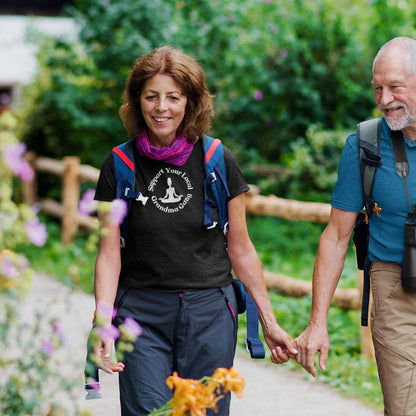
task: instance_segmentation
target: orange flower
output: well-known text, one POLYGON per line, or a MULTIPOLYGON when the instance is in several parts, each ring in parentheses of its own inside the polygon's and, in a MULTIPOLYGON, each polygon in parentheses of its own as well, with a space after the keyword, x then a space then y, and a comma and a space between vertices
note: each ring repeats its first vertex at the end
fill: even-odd
POLYGON ((238 371, 233 367, 229 369, 223 368, 218 368, 211 377, 205 377, 199 380, 189 379, 184 379, 178 376, 177 372, 166 378, 166 383, 173 392, 172 399, 167 402, 162 408, 158 409, 151 413, 152 416, 206 416, 206 409, 212 409, 218 413, 217 403, 224 397, 223 394, 233 390, 241 398, 244 385, 244 379, 238 376, 238 371))
POLYGON ((212 376, 212 380, 222 386, 224 393, 231 391, 237 394, 238 397, 242 397, 245 384, 245 379, 238 376, 239 372, 235 367, 231 367, 229 370, 225 368, 217 368, 212 376))
POLYGON ((189 411, 191 416, 201 416, 206 415, 206 408, 216 409, 216 403, 218 399, 215 395, 208 392, 205 385, 200 380, 184 379, 178 376, 177 372, 174 372, 173 375, 167 378, 166 383, 170 389, 174 390, 173 396, 171 400, 170 406, 172 410, 171 415, 174 416, 185 416, 189 411))

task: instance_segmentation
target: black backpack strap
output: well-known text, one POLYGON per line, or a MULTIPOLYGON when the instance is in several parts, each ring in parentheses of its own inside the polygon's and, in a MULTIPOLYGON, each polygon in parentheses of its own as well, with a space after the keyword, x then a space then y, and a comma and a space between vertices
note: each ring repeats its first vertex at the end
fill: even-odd
POLYGON ((396 166, 396 171, 399 176, 403 178, 408 202, 409 211, 408 218, 411 218, 413 214, 412 206, 408 186, 407 179, 406 179, 409 174, 409 165, 407 157, 406 148, 402 132, 400 131, 392 131, 391 134, 392 141, 395 158, 396 166))
MULTIPOLYGON (((368 326, 369 303, 370 293, 370 272, 371 264, 368 254, 368 217, 370 217, 377 206, 373 199, 372 194, 376 168, 382 165, 382 160, 380 156, 380 147, 381 119, 377 118, 362 122, 357 125, 357 130, 361 179, 364 198, 365 214, 360 213, 358 219, 361 224, 362 241, 365 246, 365 257, 360 261, 359 268, 363 270, 364 274, 361 314, 361 326, 368 326)), ((357 224, 356 228, 360 227, 357 224)))
POLYGON ((363 277, 363 293, 362 297, 361 316, 361 326, 368 326, 369 307, 370 289, 370 273, 371 263, 369 259, 368 254, 364 261, 363 277))

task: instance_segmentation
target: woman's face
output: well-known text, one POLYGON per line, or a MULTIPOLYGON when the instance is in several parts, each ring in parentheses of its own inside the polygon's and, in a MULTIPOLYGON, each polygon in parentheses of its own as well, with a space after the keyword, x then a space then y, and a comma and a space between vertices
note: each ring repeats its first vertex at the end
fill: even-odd
POLYGON ((158 147, 167 147, 171 146, 177 136, 177 131, 184 117, 187 100, 180 87, 169 75, 157 74, 145 82, 140 98, 141 111, 148 128, 149 139, 152 145, 158 147))

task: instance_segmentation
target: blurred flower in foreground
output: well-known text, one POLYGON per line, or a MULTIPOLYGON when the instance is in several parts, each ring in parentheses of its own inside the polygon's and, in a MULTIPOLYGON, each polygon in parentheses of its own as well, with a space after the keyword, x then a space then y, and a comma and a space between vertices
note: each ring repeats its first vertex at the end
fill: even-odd
POLYGON ((83 195, 79 203, 78 209, 81 214, 86 215, 91 215, 94 211, 105 212, 110 212, 110 216, 111 222, 117 224, 121 224, 127 214, 128 207, 126 201, 122 199, 114 199, 111 203, 107 202, 99 202, 94 200, 95 193, 94 189, 88 189, 83 195))
POLYGON ((30 242, 37 246, 41 246, 45 245, 48 235, 45 224, 41 223, 39 219, 36 217, 32 219, 25 222, 26 233, 28 238, 30 242))
POLYGON ((128 209, 126 200, 121 199, 117 199, 111 202, 111 221, 116 224, 121 224, 127 214, 127 209, 128 209))
POLYGON ((20 141, 19 143, 5 146, 2 153, 3 160, 9 169, 17 175, 21 180, 25 181, 29 181, 34 179, 34 172, 32 168, 28 162, 24 159, 24 155, 26 151, 26 145, 20 141))
POLYGON ((131 317, 127 317, 124 321, 122 325, 120 327, 121 332, 127 334, 125 335, 132 338, 136 338, 142 334, 142 329, 140 325, 132 318, 131 317))
POLYGON ((233 366, 229 370, 225 368, 217 368, 211 377, 205 377, 199 380, 187 379, 180 378, 176 372, 167 378, 166 383, 173 392, 172 399, 167 402, 163 407, 152 412, 149 416, 202 416, 206 415, 206 409, 212 409, 217 412, 217 402, 223 398, 223 395, 231 391, 242 397, 244 386, 244 378, 238 377, 238 372, 233 366))
POLYGON ((23 292, 27 290, 30 286, 30 281, 32 273, 31 269, 29 267, 29 263, 25 256, 6 249, 1 251, 0 252, 0 293, 4 290, 8 291, 12 288, 20 289, 23 292))
POLYGON ((98 203, 94 199, 95 192, 94 189, 88 189, 83 195, 81 199, 80 200, 78 207, 80 213, 84 215, 89 215, 96 210, 98 203))

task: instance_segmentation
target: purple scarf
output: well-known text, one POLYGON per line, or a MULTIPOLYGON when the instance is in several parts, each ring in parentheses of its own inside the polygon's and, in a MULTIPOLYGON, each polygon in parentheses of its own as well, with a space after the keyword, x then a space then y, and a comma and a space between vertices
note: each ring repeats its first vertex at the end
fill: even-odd
POLYGON ((144 129, 138 136, 135 141, 136 147, 140 155, 152 159, 172 164, 178 166, 182 166, 185 164, 193 150, 194 143, 188 141, 185 135, 178 136, 170 147, 162 147, 160 148, 152 146, 150 142, 146 131, 144 129))

